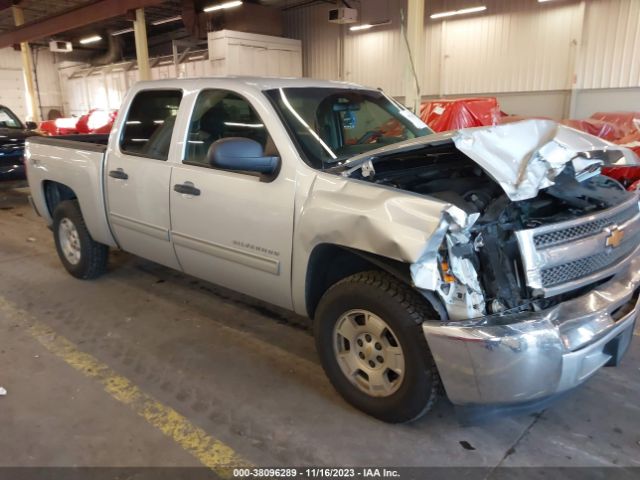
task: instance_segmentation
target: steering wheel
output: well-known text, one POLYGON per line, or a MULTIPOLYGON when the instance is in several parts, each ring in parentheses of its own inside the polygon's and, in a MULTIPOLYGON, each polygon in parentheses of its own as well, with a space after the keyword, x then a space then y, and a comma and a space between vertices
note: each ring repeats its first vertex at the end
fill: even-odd
POLYGON ((366 143, 372 143, 372 141, 375 141, 384 135, 382 131, 378 130, 370 130, 366 132, 354 143, 358 145, 366 143))

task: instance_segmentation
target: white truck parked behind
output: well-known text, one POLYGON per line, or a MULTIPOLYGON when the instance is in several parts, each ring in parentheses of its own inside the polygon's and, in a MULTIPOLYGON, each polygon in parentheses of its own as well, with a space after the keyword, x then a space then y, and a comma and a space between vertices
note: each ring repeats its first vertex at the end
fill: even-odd
POLYGON ((138 83, 127 95, 110 136, 29 137, 26 163, 33 205, 53 231, 58 254, 65 268, 77 278, 93 279, 106 271, 109 248, 116 248, 311 317, 320 360, 331 382, 347 401, 371 415, 389 422, 411 421, 429 410, 438 395, 440 382, 452 403, 467 406, 526 404, 543 400, 580 384, 604 365, 617 365, 632 339, 640 288, 640 217, 638 197, 599 172, 602 164, 637 163, 634 153, 546 120, 531 120, 507 125, 434 134, 417 117, 382 92, 351 84, 288 79, 208 78, 138 83))

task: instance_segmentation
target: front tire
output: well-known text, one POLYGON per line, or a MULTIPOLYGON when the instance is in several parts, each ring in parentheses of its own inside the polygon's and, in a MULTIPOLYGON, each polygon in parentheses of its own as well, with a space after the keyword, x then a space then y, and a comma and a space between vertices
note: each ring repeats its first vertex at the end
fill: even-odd
POLYGON ((53 214, 53 231, 56 248, 59 258, 68 272, 76 278, 85 279, 94 279, 106 272, 108 259, 108 246, 104 245, 93 240, 84 222, 77 200, 66 200, 59 203, 56 207, 53 214))
POLYGON ((435 313, 417 293, 391 276, 379 271, 369 271, 350 276, 330 287, 320 301, 316 313, 314 328, 317 349, 324 369, 334 387, 346 400, 357 408, 383 421, 393 423, 409 422, 423 416, 434 404, 438 395, 439 377, 421 327, 422 321, 438 318, 435 313))

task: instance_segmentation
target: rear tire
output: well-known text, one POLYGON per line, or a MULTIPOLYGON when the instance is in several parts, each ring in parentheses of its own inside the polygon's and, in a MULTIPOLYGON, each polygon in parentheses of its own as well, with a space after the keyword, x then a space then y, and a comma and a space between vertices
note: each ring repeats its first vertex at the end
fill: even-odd
POLYGON ((84 222, 77 200, 66 200, 59 203, 56 207, 53 214, 53 231, 56 248, 59 258, 68 272, 76 278, 85 279, 95 279, 107 271, 109 247, 93 240, 84 222))
POLYGON ((439 376, 421 327, 425 320, 439 318, 430 306, 416 292, 390 275, 379 271, 368 271, 347 277, 329 288, 320 301, 316 313, 314 328, 316 344, 323 368, 336 390, 352 405, 368 414, 385 422, 400 423, 415 420, 430 410, 437 399, 439 388, 439 376))

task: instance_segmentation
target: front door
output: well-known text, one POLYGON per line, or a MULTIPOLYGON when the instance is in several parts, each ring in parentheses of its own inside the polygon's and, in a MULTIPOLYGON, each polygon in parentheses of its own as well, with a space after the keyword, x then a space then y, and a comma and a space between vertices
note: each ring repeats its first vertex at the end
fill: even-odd
POLYGON ((251 138, 263 146, 266 155, 278 155, 265 124, 248 101, 235 93, 222 90, 204 90, 197 97, 189 127, 183 162, 174 166, 171 179, 171 201, 172 237, 178 258, 185 272, 280 306, 291 308, 291 292, 290 283, 295 183, 282 172, 272 178, 246 172, 223 170, 213 167, 209 161, 209 148, 217 140, 232 137, 251 138))
POLYGON ((106 179, 106 189, 109 220, 118 243, 123 250, 176 269, 180 269, 170 238, 169 194, 172 164, 167 163, 176 117, 182 96, 181 90, 153 90, 141 90, 134 97, 121 128, 122 134, 116 145, 111 145, 107 158, 106 179))

